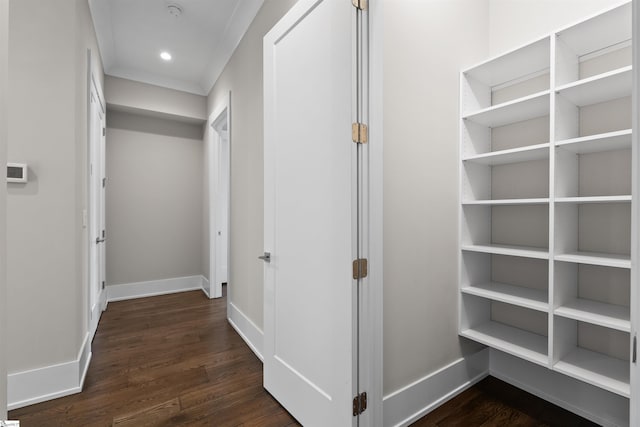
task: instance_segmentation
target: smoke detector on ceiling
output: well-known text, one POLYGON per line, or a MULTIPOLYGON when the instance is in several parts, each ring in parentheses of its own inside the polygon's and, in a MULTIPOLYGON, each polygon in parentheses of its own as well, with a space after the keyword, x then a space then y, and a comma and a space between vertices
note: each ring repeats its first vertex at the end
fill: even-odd
POLYGON ((175 3, 171 3, 167 5, 167 9, 169 14, 174 17, 180 17, 183 12, 183 7, 175 3))

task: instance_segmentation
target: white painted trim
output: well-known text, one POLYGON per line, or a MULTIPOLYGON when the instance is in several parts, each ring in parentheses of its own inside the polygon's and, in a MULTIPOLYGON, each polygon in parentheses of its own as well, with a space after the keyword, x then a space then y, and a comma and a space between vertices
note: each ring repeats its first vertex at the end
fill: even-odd
POLYGON ((209 280, 203 276, 202 279, 201 289, 209 299, 211 299, 210 292, 209 294, 210 285, 209 280))
POLYGON ((384 427, 395 427, 406 426, 417 420, 487 376, 489 369, 489 349, 485 349, 465 358, 461 358, 446 366, 384 397, 384 427))
POLYGON ((69 362, 9 374, 7 379, 8 409, 11 410, 57 398, 81 392, 92 355, 90 344, 89 334, 87 333, 76 359, 69 362))
POLYGON ((182 292, 202 289, 204 277, 200 275, 191 276, 133 283, 113 285, 107 286, 107 298, 109 302, 139 298, 182 292))
POLYGON ((619 427, 628 426, 629 400, 623 397, 565 375, 507 354, 494 349, 490 349, 490 375, 491 375, 514 386, 605 427, 619 427))
POLYGON ((228 303, 227 315, 229 323, 236 331, 261 361, 264 362, 263 351, 263 344, 264 336, 263 331, 258 328, 247 316, 232 303, 228 303))

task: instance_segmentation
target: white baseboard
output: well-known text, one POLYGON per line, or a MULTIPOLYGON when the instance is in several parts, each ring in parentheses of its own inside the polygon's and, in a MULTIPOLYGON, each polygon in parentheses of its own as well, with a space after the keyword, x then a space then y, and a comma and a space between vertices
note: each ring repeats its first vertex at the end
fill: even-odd
POLYGON ((549 369, 499 351, 491 348, 490 365, 490 374, 495 377, 554 404, 603 426, 610 427, 621 427, 629 425, 629 400, 623 397, 549 369))
POLYGON ((260 360, 265 361, 262 354, 263 348, 263 332, 241 311, 232 303, 228 303, 228 311, 227 316, 230 324, 243 339, 260 360))
POLYGON ((209 280, 203 276, 202 275, 202 279, 201 288, 202 290, 208 298, 212 298, 209 291, 210 287, 209 280))
POLYGON ((383 415, 385 427, 397 427, 406 426, 417 420, 487 376, 489 371, 489 349, 483 349, 475 354, 459 359, 429 375, 388 395, 383 398, 383 415))
POLYGON ((107 299, 109 302, 139 298, 182 292, 203 289, 203 280, 206 280, 201 274, 195 276, 191 276, 132 283, 126 284, 110 285, 106 287, 107 291, 107 299))
POLYGON ((92 355, 88 333, 87 333, 77 358, 73 361, 15 373, 8 374, 7 385, 8 409, 11 410, 57 398, 81 392, 92 355))

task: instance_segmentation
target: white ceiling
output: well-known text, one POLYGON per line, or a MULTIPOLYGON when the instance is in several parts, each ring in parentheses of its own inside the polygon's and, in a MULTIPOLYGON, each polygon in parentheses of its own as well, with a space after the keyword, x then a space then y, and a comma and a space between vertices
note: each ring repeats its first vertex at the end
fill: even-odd
POLYGON ((202 95, 207 95, 262 4, 262 0, 89 0, 90 7, 106 74, 202 95), (177 4, 184 10, 181 16, 173 17, 166 8, 170 4, 177 4), (167 63, 158 55, 165 50, 171 53, 173 59, 167 63))

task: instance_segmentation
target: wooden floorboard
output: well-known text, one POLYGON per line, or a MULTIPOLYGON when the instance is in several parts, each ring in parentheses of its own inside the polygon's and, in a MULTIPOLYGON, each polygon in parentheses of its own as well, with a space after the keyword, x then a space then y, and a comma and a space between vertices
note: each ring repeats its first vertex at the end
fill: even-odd
MULTIPOLYGON (((300 425, 262 387, 262 364, 228 323, 226 317, 226 297, 209 301, 200 290, 176 294, 110 303, 101 320, 92 346, 93 354, 82 393, 69 396, 11 411, 8 418, 21 420, 21 427, 66 426, 235 426, 280 427, 300 425)), ((595 425, 575 415, 493 378, 489 377, 438 408, 414 424, 419 427, 489 426, 502 427, 560 426, 565 427, 586 427, 595 425)))

